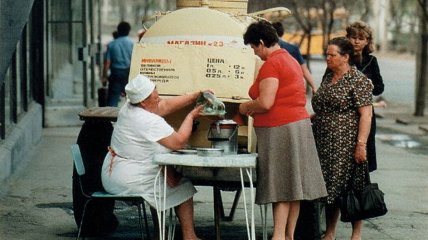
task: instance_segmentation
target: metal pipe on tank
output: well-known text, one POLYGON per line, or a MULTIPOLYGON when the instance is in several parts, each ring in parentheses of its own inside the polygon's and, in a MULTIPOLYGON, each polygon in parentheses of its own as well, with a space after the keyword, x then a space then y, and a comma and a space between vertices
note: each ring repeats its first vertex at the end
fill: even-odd
POLYGON ((200 3, 201 1, 200 5, 201 3, 201 7, 205 7, 208 8, 210 4, 209 1, 210 0, 201 0, 200 3))
POLYGON ((177 9, 179 9, 191 7, 197 7, 208 8, 219 11, 232 14, 239 14, 237 15, 247 14, 248 4, 248 0, 198 0, 200 1, 192 0, 176 0, 176 5, 177 9))

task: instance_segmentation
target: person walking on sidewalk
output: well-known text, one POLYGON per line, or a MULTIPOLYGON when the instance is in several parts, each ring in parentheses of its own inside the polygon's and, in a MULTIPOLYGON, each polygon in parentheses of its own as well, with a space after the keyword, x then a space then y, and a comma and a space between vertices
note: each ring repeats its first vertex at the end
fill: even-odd
POLYGON ((107 106, 117 107, 121 96, 125 94, 124 90, 125 86, 128 82, 131 59, 132 54, 133 44, 132 40, 128 36, 132 26, 127 22, 120 22, 117 27, 117 38, 108 44, 104 62, 102 78, 101 80, 104 87, 108 83, 108 95, 107 106), (110 77, 108 74, 110 70, 110 77))
MULTIPOLYGON (((371 54, 374 50, 373 35, 371 28, 367 23, 360 21, 356 21, 348 26, 346 29, 346 36, 350 41, 354 47, 355 61, 355 66, 364 74, 370 79, 374 87, 372 93, 374 96, 378 96, 382 94, 384 90, 384 85, 382 76, 381 76, 377 58, 371 54)), ((367 153, 368 167, 370 172, 377 170, 377 164, 375 140, 376 128, 376 120, 373 107, 370 133, 367 142, 367 153)))

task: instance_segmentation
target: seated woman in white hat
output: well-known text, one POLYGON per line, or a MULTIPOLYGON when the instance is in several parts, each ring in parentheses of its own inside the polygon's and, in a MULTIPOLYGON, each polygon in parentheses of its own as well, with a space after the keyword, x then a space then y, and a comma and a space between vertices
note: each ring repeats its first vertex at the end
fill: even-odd
MULTIPOLYGON (((164 153, 181 149, 186 145, 191 134, 194 119, 199 116, 202 106, 195 108, 186 116, 177 132, 164 120, 164 116, 195 103, 199 92, 167 99, 160 99, 154 83, 144 75, 139 75, 127 83, 125 89, 128 100, 120 109, 116 123, 115 123, 110 145, 110 149, 104 160, 101 176, 103 185, 106 191, 115 194, 140 194, 152 207, 156 208, 154 196, 154 181, 160 167, 152 162, 155 153, 164 153)), ((195 233, 193 223, 193 196, 197 191, 189 180, 175 176, 168 171, 168 175, 166 194, 166 209, 174 207, 182 228, 183 239, 189 240, 198 239, 195 233)))

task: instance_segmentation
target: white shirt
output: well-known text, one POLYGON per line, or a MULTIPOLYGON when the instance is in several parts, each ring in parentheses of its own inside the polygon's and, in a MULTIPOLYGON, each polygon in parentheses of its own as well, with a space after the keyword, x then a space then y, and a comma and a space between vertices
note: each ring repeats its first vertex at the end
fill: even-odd
MULTIPOLYGON (((154 179, 159 170, 159 166, 152 162, 155 153, 165 153, 171 151, 157 142, 158 141, 173 134, 174 130, 163 118, 142 108, 133 106, 128 101, 119 111, 117 122, 115 123, 110 146, 117 156, 113 157, 109 151, 104 160, 101 176, 103 185, 106 191, 115 194, 141 194, 144 199, 154 206, 154 179)), ((193 196, 196 191, 191 183, 186 183, 171 189, 169 188, 170 194, 167 193, 167 201, 170 201, 170 207, 175 206, 193 196)))

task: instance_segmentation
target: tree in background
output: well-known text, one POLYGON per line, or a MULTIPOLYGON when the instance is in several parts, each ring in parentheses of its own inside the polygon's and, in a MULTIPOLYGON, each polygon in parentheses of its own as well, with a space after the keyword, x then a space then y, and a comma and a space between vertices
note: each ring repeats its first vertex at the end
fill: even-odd
POLYGON ((254 1, 249 0, 249 11, 259 11, 268 8, 280 6, 289 8, 292 12, 293 21, 287 18, 283 23, 288 28, 286 32, 290 32, 294 24, 295 26, 293 31, 299 36, 298 45, 302 46, 302 43, 305 47, 300 51, 305 55, 307 61, 308 61, 313 50, 312 44, 314 39, 313 36, 317 35, 318 37, 315 41, 319 41, 319 36, 321 37, 321 52, 316 52, 322 54, 330 38, 337 36, 333 34, 339 29, 343 31, 342 36, 350 16, 349 12, 360 15, 367 16, 370 14, 370 4, 366 4, 371 0, 356 1, 336 0, 298 0, 254 1))
POLYGON ((157 3, 160 1, 152 0, 146 0, 144 1, 136 1, 135 6, 132 8, 134 19, 135 24, 141 24, 140 27, 143 27, 149 20, 151 14, 153 14, 153 9, 157 8, 157 3))
POLYGON ((309 64, 308 60, 310 59, 310 55, 311 43, 312 34, 311 34, 315 24, 314 20, 316 21, 317 17, 317 13, 311 10, 313 6, 312 4, 311 6, 311 1, 299 1, 293 0, 292 3, 292 8, 293 16, 303 31, 299 45, 301 45, 304 39, 307 39, 307 47, 305 52, 307 53, 305 57, 309 68, 309 64))
POLYGON ((103 20, 103 24, 108 26, 103 28, 106 29, 106 32, 111 32, 118 22, 122 21, 126 21, 130 23, 133 30, 142 29, 144 24, 147 27, 153 23, 155 19, 151 17, 157 12, 161 12, 172 11, 176 9, 176 0, 125 0, 127 1, 119 0, 103 0, 103 4, 109 6, 109 11, 103 20))
POLYGON ((418 21, 418 14, 416 14, 418 6, 418 2, 415 0, 390 0, 389 9, 391 21, 391 27, 389 30, 391 34, 391 50, 413 52, 415 52, 415 47, 417 44, 415 43, 416 33, 416 25, 418 21))
POLYGON ((427 78, 428 58, 428 0, 417 0, 420 7, 419 15, 420 21, 420 51, 418 51, 417 62, 418 62, 417 67, 417 75, 416 98, 416 107, 414 115, 417 116, 424 116, 425 103, 426 97, 426 90, 427 92, 426 85, 427 78))

